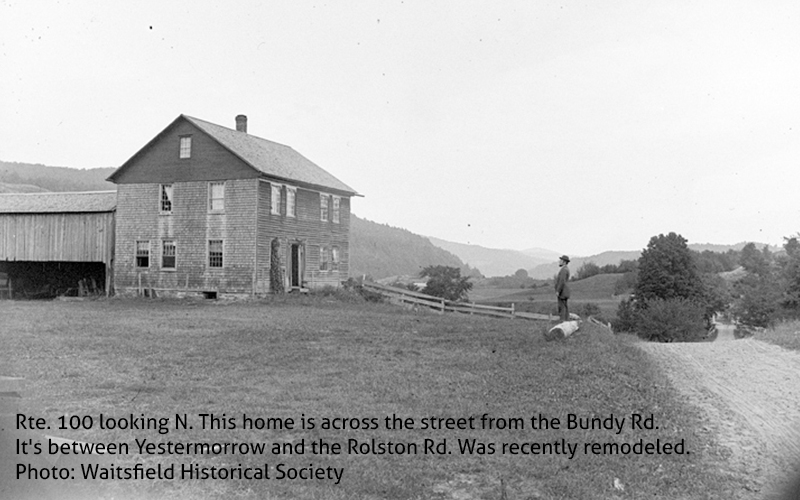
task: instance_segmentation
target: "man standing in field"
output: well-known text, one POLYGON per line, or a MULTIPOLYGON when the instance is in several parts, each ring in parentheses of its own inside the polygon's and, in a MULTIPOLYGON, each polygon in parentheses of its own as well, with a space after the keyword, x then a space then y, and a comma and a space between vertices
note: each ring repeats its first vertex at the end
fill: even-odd
POLYGON ((570 260, 568 256, 562 255, 559 261, 559 265, 560 269, 556 278, 555 287, 558 303, 558 313, 562 321, 569 321, 568 302, 570 295, 569 283, 570 273, 568 266, 570 260))

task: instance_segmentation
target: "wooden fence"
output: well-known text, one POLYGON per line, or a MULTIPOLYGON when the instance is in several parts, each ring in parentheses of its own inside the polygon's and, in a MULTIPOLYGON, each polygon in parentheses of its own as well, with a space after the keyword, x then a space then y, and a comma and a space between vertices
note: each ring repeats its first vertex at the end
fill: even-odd
POLYGON ((472 303, 452 301, 400 288, 383 285, 377 283, 364 281, 362 285, 366 290, 383 295, 392 303, 401 305, 426 307, 442 312, 456 312, 473 315, 479 315, 510 318, 517 318, 548 321, 555 321, 559 317, 551 315, 516 311, 513 303, 510 307, 489 306, 472 303))

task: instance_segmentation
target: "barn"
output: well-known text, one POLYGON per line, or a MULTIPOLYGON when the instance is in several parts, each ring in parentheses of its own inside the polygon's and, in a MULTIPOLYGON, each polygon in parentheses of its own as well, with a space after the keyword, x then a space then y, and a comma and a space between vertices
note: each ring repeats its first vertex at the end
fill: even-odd
POLYGON ((3 287, 0 297, 19 298, 42 298, 62 295, 73 296, 95 293, 110 294, 112 287, 116 199, 116 191, 56 193, 25 193, 0 195, 0 287, 3 287))

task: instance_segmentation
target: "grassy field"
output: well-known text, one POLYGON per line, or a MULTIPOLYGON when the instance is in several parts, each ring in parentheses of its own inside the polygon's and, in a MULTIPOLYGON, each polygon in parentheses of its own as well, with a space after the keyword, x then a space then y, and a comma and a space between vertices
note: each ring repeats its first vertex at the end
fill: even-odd
POLYGON ((542 334, 547 325, 527 321, 412 312, 386 305, 343 302, 332 298, 301 297, 250 303, 112 300, 77 302, 0 302, 0 375, 23 376, 27 381, 21 410, 56 424, 58 417, 92 415, 166 417, 187 414, 194 428, 161 434, 153 430, 50 430, 50 434, 92 442, 168 441, 305 443, 304 453, 289 455, 150 456, 135 454, 116 457, 115 465, 188 463, 209 466, 277 464, 343 468, 341 484, 326 480, 177 480, 99 481, 73 487, 78 498, 416 499, 723 498, 742 486, 723 473, 726 450, 717 446, 692 407, 686 407, 629 336, 616 336, 589 323, 567 341, 545 342, 542 334), (242 416, 316 419, 315 429, 200 429, 200 413, 234 418, 241 426, 242 416), (419 454, 365 454, 313 455, 311 441, 346 444, 350 440, 419 444, 419 454), (584 454, 585 443, 632 443, 639 441, 684 442, 688 454, 584 454), (628 418, 631 414, 654 415, 656 430, 622 429, 566 429, 568 416, 628 418), (502 443, 554 443, 562 440, 580 447, 574 457, 562 454, 502 454, 502 443), (376 418, 378 429, 338 430, 320 428, 324 417, 376 418), (421 430, 422 417, 474 418, 475 429, 421 430), (483 414, 500 419, 522 418, 523 429, 487 429, 479 424, 483 414), (458 440, 472 439, 497 445, 494 454, 460 453, 458 440), (414 419, 415 429, 386 430, 383 417, 393 415, 414 419), (423 439, 446 440, 447 454, 423 454, 423 439), (560 429, 532 429, 530 417, 560 418, 560 429))
POLYGON ((772 328, 756 333, 754 337, 755 339, 775 344, 788 349, 800 351, 800 321, 784 321, 772 328))
MULTIPOLYGON (((470 300, 480 303, 489 304, 509 304, 514 303, 518 310, 546 314, 557 314, 557 305, 552 284, 535 288, 515 289, 505 289, 484 287, 473 289, 469 294, 470 300)), ((581 314, 586 304, 594 304, 600 308, 602 318, 609 320, 615 316, 619 303, 624 297, 614 295, 614 289, 616 282, 624 276, 620 274, 603 274, 570 283, 571 292, 570 307, 571 312, 581 314)))

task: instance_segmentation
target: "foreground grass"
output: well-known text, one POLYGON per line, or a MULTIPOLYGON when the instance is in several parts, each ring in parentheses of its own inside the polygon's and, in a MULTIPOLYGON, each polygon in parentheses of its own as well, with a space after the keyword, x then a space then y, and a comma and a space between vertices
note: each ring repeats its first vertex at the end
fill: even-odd
POLYGON ((165 417, 188 413, 195 428, 161 435, 153 431, 57 431, 60 436, 94 442, 172 441, 309 443, 314 440, 344 443, 349 439, 420 443, 419 455, 314 455, 254 456, 117 456, 116 464, 190 462, 212 465, 279 463, 345 468, 344 479, 338 486, 326 481, 128 481, 91 483, 83 498, 313 498, 336 499, 509 498, 723 498, 738 487, 719 468, 726 455, 703 429, 697 413, 677 400, 674 392, 630 339, 588 324, 566 342, 544 342, 543 325, 524 321, 408 312, 394 307, 303 298, 294 300, 229 305, 177 301, 1 302, 0 375, 24 376, 28 381, 22 410, 54 422, 63 415, 141 415, 165 417), (403 418, 488 416, 525 418, 525 429, 425 430, 336 430, 316 429, 250 430, 200 430, 200 414, 293 418, 314 417, 382 418, 395 414, 403 418), (634 442, 639 439, 675 442, 684 439, 688 455, 595 455, 582 453, 584 442, 634 442), (633 413, 654 416, 657 430, 566 430, 567 415, 625 417, 633 413), (501 443, 551 443, 563 439, 581 445, 574 459, 563 455, 514 455, 500 453, 501 443), (487 455, 459 453, 458 438, 497 444, 497 453, 487 455), (423 439, 447 440, 449 455, 423 454, 421 444, 423 439), (529 418, 538 415, 562 420, 561 429, 532 430, 529 418))
POLYGON ((778 345, 787 349, 800 351, 800 321, 785 321, 780 323, 774 327, 763 331, 757 332, 754 336, 755 339, 778 345))

